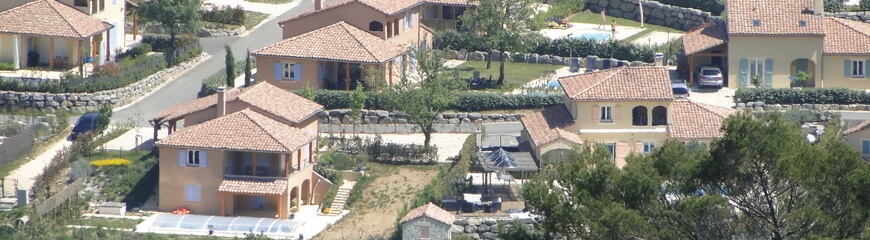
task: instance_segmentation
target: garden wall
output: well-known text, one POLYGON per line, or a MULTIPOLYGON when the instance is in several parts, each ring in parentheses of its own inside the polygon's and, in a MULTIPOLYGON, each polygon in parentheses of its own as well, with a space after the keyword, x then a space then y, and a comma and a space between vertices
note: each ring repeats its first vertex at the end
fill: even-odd
MULTIPOLYGON (((684 31, 688 31, 696 28, 708 22, 724 23, 724 19, 718 16, 714 16, 710 13, 695 9, 666 5, 656 1, 643 1, 643 13, 645 23, 669 27, 684 31)), ((638 2, 640 0, 587 0, 587 9, 594 12, 599 12, 604 8, 606 15, 640 21, 638 2)))
MULTIPOLYGON (((436 115, 436 124, 459 124, 482 123, 505 122, 516 122, 525 114, 516 114, 512 113, 504 114, 484 114, 473 112, 450 112, 436 115)), ((364 124, 404 124, 409 123, 405 115, 401 113, 382 110, 362 110, 361 119, 357 122, 364 124)), ((352 124, 354 120, 346 115, 351 111, 348 109, 323 110, 318 117, 321 124, 352 124)))
MULTIPOLYGON (((497 51, 486 52, 480 51, 469 52, 465 50, 446 50, 446 58, 451 59, 467 61, 486 61, 487 57, 491 55, 493 56, 492 62, 497 62, 504 58, 508 62, 547 64, 565 66, 569 66, 571 57, 565 57, 550 55, 541 55, 534 53, 516 53, 504 52, 501 54, 497 51)), ((579 67, 582 69, 586 68, 586 64, 587 60, 594 60, 596 64, 594 69, 601 69, 603 65, 603 61, 606 60, 628 66, 637 66, 648 65, 650 64, 638 61, 631 62, 624 60, 604 58, 600 58, 596 56, 590 56, 586 57, 578 57, 579 67)))
POLYGON ((767 104, 763 102, 747 102, 745 103, 737 103, 735 108, 739 110, 745 109, 749 109, 753 111, 769 111, 792 110, 815 110, 828 111, 832 110, 851 111, 870 111, 870 105, 866 104, 812 104, 808 103, 798 104, 767 104))
POLYGON ((175 67, 162 70, 130 85, 121 88, 90 93, 52 93, 30 92, 0 91, 0 107, 9 107, 30 108, 51 110, 56 109, 68 109, 79 112, 86 111, 93 111, 99 108, 100 105, 108 103, 118 106, 128 103, 140 96, 149 90, 165 82, 170 79, 167 75, 194 67, 198 62, 195 58, 194 60, 182 63, 175 67))
MULTIPOLYGON (((457 216, 457 218, 454 222, 451 228, 452 237, 455 239, 461 235, 466 235, 474 239, 485 239, 489 240, 500 239, 498 236, 499 229, 498 227, 500 224, 510 228, 515 222, 515 220, 509 217, 461 217, 457 216)), ((535 229, 534 220, 531 219, 519 220, 519 221, 528 225, 529 229, 535 229)))

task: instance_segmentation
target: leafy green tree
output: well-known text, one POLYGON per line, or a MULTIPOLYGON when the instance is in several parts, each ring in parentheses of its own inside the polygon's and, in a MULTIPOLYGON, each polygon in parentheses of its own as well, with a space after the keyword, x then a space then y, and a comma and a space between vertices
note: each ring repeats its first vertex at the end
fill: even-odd
POLYGON ((445 61, 442 52, 428 49, 420 51, 414 49, 411 55, 416 58, 417 66, 417 74, 404 74, 400 82, 391 86, 385 90, 390 109, 404 113, 410 122, 417 125, 424 136, 424 145, 429 148, 432 133, 436 132, 434 127, 436 116, 447 110, 458 98, 453 92, 463 88, 465 84, 447 75, 443 65, 445 61))
POLYGON ((235 62, 231 47, 229 45, 225 45, 225 49, 226 55, 225 60, 226 80, 226 84, 228 88, 232 88, 236 86, 235 85, 234 81, 236 76, 235 71, 235 62))
POLYGON ((100 107, 98 111, 98 116, 99 116, 96 122, 96 127, 95 132, 97 133, 101 133, 107 129, 111 121, 111 120, 113 113, 113 106, 110 104, 106 103, 101 106, 100 107))
POLYGON ((356 127, 358 122, 361 121, 361 110, 365 107, 365 103, 367 96, 363 91, 363 88, 360 86, 351 92, 349 101, 348 103, 350 110, 347 115, 351 120, 353 124, 353 131, 356 135, 356 127))
POLYGON ((244 81, 246 87, 251 85, 252 76, 251 55, 249 48, 246 53, 244 79, 245 83, 244 81))
POLYGON ((142 2, 138 10, 140 16, 143 22, 159 23, 170 35, 170 51, 168 55, 170 64, 175 64, 175 58, 177 58, 177 34, 190 33, 195 32, 200 24, 200 11, 202 4, 202 0, 151 0, 142 2))
MULTIPOLYGON (((519 51, 527 51, 530 47, 530 42, 523 40, 531 33, 530 28, 535 24, 533 18, 537 1, 531 0, 471 0, 468 2, 478 5, 476 10, 467 12, 460 17, 464 27, 469 28, 473 40, 483 46, 491 47, 501 53, 508 51, 512 52, 519 51)), ((505 77, 504 73, 505 61, 504 57, 499 57, 500 62, 498 84, 502 85, 505 77)))
POLYGON ((827 12, 839 12, 843 11, 844 7, 842 0, 824 0, 824 11, 827 12))
POLYGON ((316 96, 316 92, 315 91, 310 85, 306 84, 299 92, 299 95, 309 100, 314 101, 316 96))
POLYGON ((870 11, 870 0, 862 0, 859 2, 859 6, 862 11, 870 11))

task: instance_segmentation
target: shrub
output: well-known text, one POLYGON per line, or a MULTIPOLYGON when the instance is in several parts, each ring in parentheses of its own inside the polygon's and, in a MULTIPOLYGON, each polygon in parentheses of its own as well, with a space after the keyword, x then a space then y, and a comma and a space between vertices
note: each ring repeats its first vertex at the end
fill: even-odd
POLYGON ((437 147, 433 146, 427 147, 421 145, 409 144, 411 145, 391 143, 384 143, 380 135, 377 135, 369 144, 367 148, 368 155, 372 157, 372 161, 390 164, 435 164, 438 160, 437 147))
POLYGON ((9 70, 15 70, 14 67, 13 63, 4 62, 0 62, 0 70, 8 71, 9 70))
POLYGON ((226 6, 219 7, 215 6, 207 10, 203 10, 200 12, 202 21, 220 23, 224 24, 239 25, 243 25, 246 18, 246 14, 244 9, 239 6, 234 7, 226 6))
MULTIPOLYGON (((583 38, 565 38, 552 40, 539 34, 531 34, 524 40, 529 42, 532 47, 529 52, 544 55, 563 56, 561 57, 595 55, 601 57, 611 57, 622 60, 652 62, 657 47, 651 46, 642 46, 629 43, 606 41, 599 41, 583 38)), ((485 51, 490 50, 473 43, 462 33, 451 31, 447 31, 433 35, 433 47, 437 49, 448 50, 485 51)))
POLYGON ((737 102, 763 102, 767 104, 866 104, 870 104, 870 95, 862 90, 838 88, 803 88, 799 89, 783 88, 741 88, 736 91, 734 97, 737 102))
MULTIPOLYGON (((165 53, 170 47, 170 35, 166 34, 144 34, 142 37, 142 43, 146 43, 150 45, 154 51, 163 52, 165 53)), ((189 35, 177 35, 175 41, 180 50, 181 46, 186 46, 194 44, 199 45, 199 40, 195 36, 189 35)))
POLYGON ((132 162, 130 160, 119 158, 111 158, 113 159, 108 159, 98 160, 92 161, 91 164, 92 165, 96 167, 115 166, 123 166, 130 165, 132 162))
POLYGON ((725 0, 658 0, 658 2, 668 5, 690 8, 696 9, 712 13, 714 15, 718 16, 722 14, 725 10, 725 0))
MULTIPOLYGON (((459 99, 450 109, 460 111, 506 110, 515 109, 530 109, 541 108, 563 102, 563 97, 559 95, 517 94, 512 94, 508 95, 496 93, 470 92, 457 92, 459 99)), ((322 105, 327 109, 336 109, 349 108, 350 91, 338 90, 314 90, 314 101, 322 105)), ((365 92, 366 96, 366 109, 377 110, 389 110, 386 93, 380 92, 365 92)), ((302 95, 303 90, 297 90, 293 92, 302 95)))
POLYGON ((122 59, 129 58, 135 58, 146 54, 152 51, 153 50, 150 44, 146 43, 141 43, 137 45, 116 56, 116 61, 121 61, 122 59))
POLYGON ((358 155, 351 155, 346 153, 330 151, 321 154, 318 163, 326 166, 330 166, 332 169, 341 171, 344 170, 352 170, 356 168, 360 163, 365 162, 365 157, 357 159, 358 155))
MULTIPOLYGON (((202 81, 201 89, 198 93, 198 97, 202 97, 207 96, 213 94, 217 92, 217 88, 222 86, 226 86, 227 82, 227 72, 225 68, 220 71, 214 73, 202 81)), ((244 60, 235 62, 234 67, 235 69, 234 74, 237 78, 243 71, 244 65, 244 60)), ((251 60, 254 61, 254 59, 251 60)))
POLYGON ((331 207, 336 195, 339 188, 343 183, 343 176, 341 173, 331 169, 326 168, 320 165, 315 165, 314 171, 321 175, 328 180, 332 182, 332 185, 322 203, 320 207, 324 210, 331 207))

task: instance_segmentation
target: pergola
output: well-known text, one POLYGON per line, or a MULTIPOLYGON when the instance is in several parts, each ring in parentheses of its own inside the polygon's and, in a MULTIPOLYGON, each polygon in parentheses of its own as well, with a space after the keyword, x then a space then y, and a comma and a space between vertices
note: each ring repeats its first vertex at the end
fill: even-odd
POLYGON ((533 158, 530 152, 510 152, 506 151, 502 148, 495 149, 497 150, 486 152, 478 152, 477 154, 481 167, 483 170, 483 185, 486 193, 488 192, 490 184, 490 174, 495 173, 501 179, 509 182, 513 180, 513 176, 505 173, 508 172, 520 172, 523 179, 527 178, 529 172, 534 172, 538 170, 538 167, 533 158))

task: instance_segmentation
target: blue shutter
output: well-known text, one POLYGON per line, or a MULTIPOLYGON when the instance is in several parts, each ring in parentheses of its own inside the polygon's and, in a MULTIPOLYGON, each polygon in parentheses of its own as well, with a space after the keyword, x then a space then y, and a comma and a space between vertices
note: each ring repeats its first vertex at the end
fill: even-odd
POLYGON ((862 154, 866 155, 870 155, 870 141, 866 140, 865 140, 863 141, 862 142, 862 154))
POLYGON ((864 61, 864 66, 865 70, 863 74, 865 75, 863 76, 870 76, 870 59, 868 59, 864 61))
POLYGON ((773 59, 767 58, 769 59, 765 59, 764 68, 765 66, 764 79, 764 86, 767 87, 772 87, 773 75, 773 59))
POLYGON ((281 62, 275 62, 274 65, 274 76, 275 80, 282 80, 282 71, 283 66, 281 62))
POLYGON ((200 163, 199 162, 201 168, 205 168, 207 163, 207 153, 205 150, 201 150, 197 153, 199 153, 199 157, 200 163))
POLYGON ((187 160, 187 151, 185 150, 179 150, 179 154, 178 159, 179 166, 186 166, 187 160))
POLYGON ((300 81, 301 79, 301 64, 297 63, 298 64, 294 64, 294 80, 296 81, 300 81))
POLYGON ((850 59, 846 59, 844 62, 844 77, 848 77, 846 78, 852 77, 852 71, 851 66, 852 68, 852 62, 850 59))
POLYGON ((748 86, 749 84, 749 80, 747 76, 748 74, 749 63, 747 59, 743 58, 739 60, 739 85, 742 86, 748 86))

